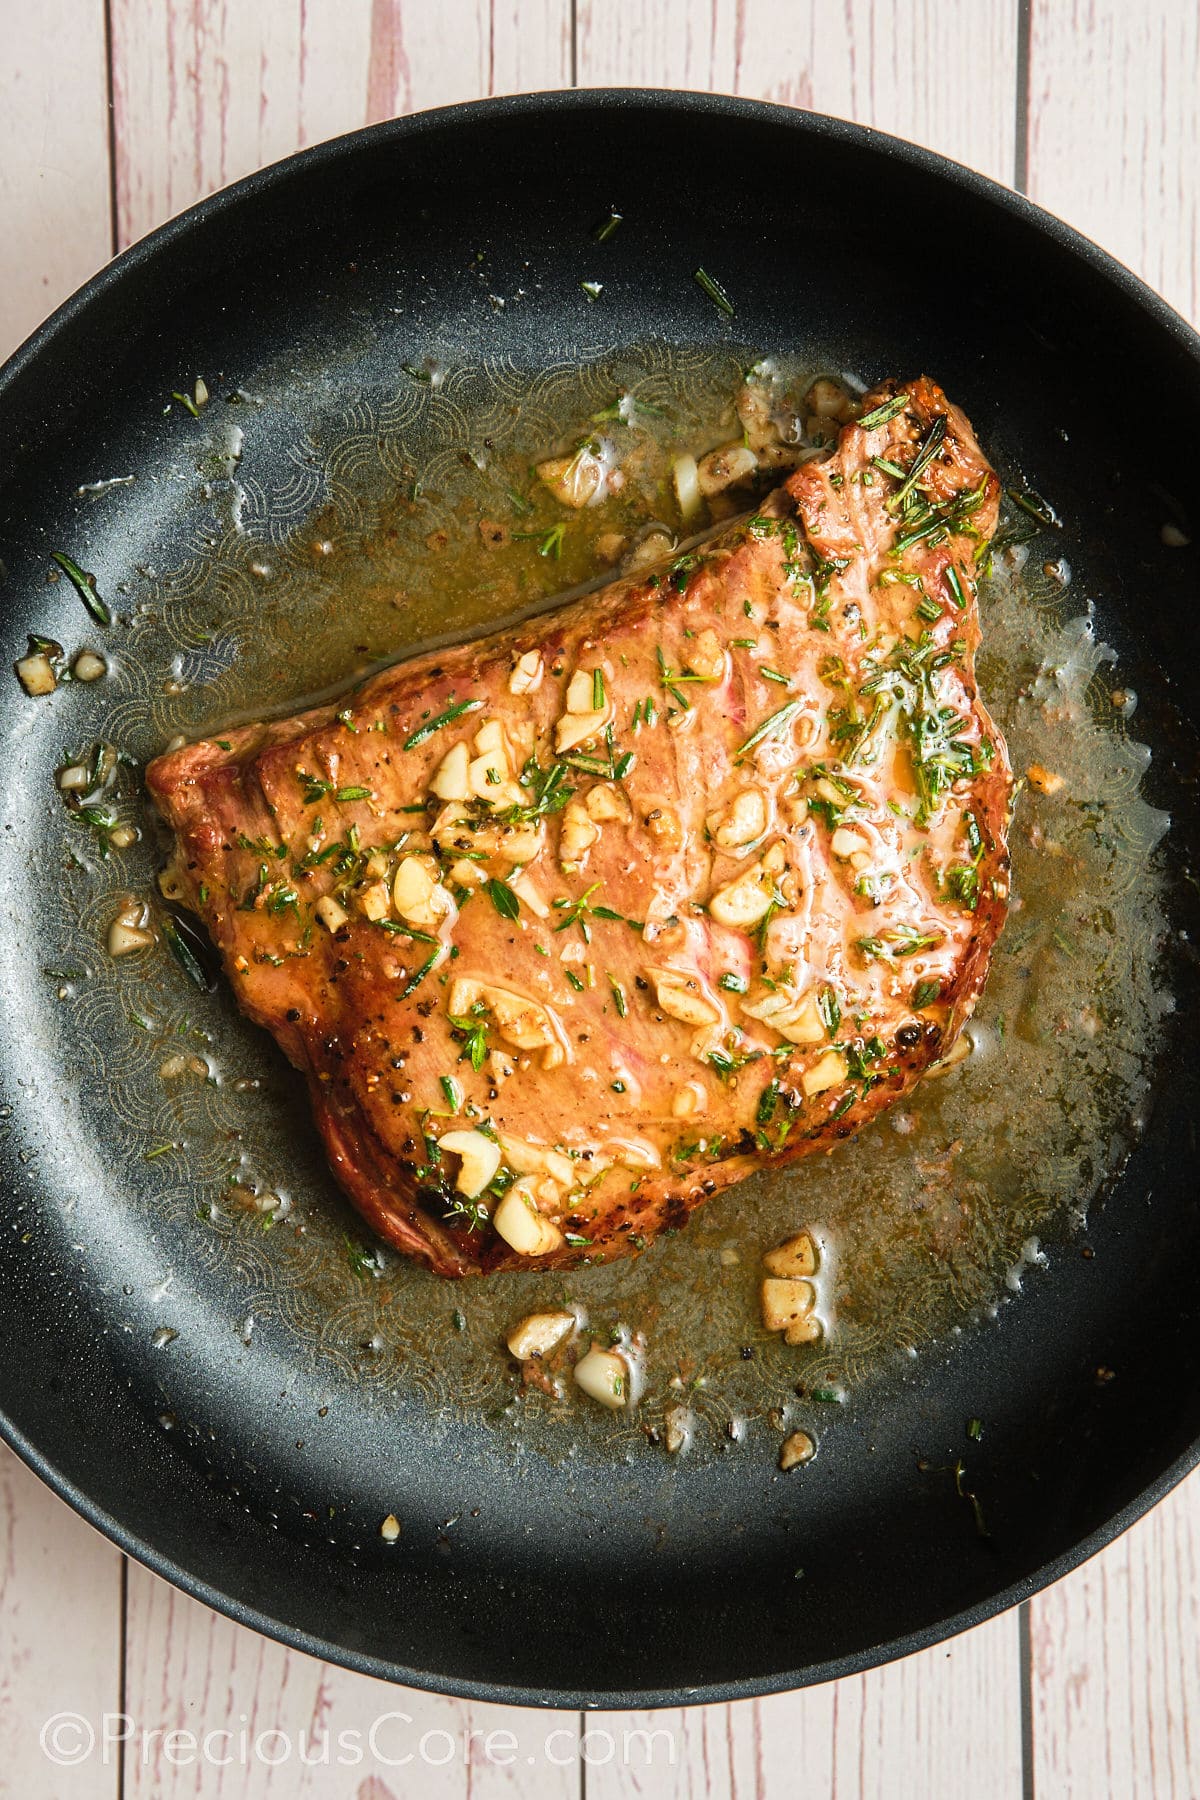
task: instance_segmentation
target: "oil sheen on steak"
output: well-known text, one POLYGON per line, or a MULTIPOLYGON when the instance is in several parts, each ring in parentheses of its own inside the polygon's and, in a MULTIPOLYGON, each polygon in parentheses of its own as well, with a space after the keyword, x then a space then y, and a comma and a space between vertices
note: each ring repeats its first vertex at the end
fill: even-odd
POLYGON ((961 412, 926 378, 877 388, 826 460, 806 462, 755 514, 689 554, 498 635, 399 663, 335 704, 186 746, 152 763, 148 786, 178 839, 174 878, 218 945, 240 1005, 304 1072, 336 1179, 379 1235, 446 1276, 607 1260, 642 1248, 711 1194, 757 1169, 834 1146, 904 1094, 949 1051, 981 988, 1007 903, 1010 772, 1004 744, 975 690, 977 559, 996 526, 999 486, 961 412))

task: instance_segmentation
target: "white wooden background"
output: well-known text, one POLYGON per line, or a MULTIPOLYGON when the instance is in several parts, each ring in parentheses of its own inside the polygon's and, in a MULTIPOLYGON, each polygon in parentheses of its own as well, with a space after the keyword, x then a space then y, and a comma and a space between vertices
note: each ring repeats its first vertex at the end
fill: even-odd
MULTIPOLYGON (((732 91, 827 111, 892 130, 1017 185, 1113 250, 1194 321, 1200 314, 1200 4, 1184 0, 0 0, 0 358, 115 251, 208 192, 307 143, 398 113, 489 93, 578 85, 653 84, 732 91)), ((740 1795, 885 1796, 890 1800, 1200 1796, 1200 1477, 1193 1478, 1101 1557, 1022 1609, 902 1664, 798 1695, 636 1719, 591 1715, 583 1762, 571 1747, 578 1720, 407 1694, 280 1649, 186 1599, 117 1554, 5 1453, 0 1460, 0 1792, 32 1797, 327 1796, 357 1800, 429 1795, 606 1800, 740 1795), (48 1761, 38 1744, 43 1721, 63 1710, 95 1722, 124 1711, 142 1737, 69 1766, 48 1761), (261 1731, 361 1731, 396 1709, 407 1713, 351 1766, 305 1767, 261 1731), (673 1733, 674 1760, 658 1738, 652 1766, 620 1734, 640 1722, 673 1733), (218 1738, 205 1753, 168 1732, 247 1731, 252 1749, 218 1738)))

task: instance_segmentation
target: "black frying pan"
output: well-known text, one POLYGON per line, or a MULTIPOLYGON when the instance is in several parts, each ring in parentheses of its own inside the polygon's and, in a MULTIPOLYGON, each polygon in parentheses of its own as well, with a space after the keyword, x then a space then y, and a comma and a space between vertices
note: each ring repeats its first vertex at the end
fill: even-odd
MULTIPOLYGON (((62 941, 62 818, 51 776, 77 726, 58 696, 55 711, 5 707, 6 822, 0 840, 4 1228, 0 1249, 3 1433, 37 1471, 127 1552, 236 1619, 361 1671, 470 1696, 568 1706, 718 1700, 819 1681, 928 1644, 1028 1595, 1112 1538, 1193 1466, 1200 1437, 1200 1314, 1191 888, 1179 880, 1174 1029, 1148 1129, 1081 1240, 1066 1241, 1001 1321, 925 1352, 899 1382, 869 1384, 823 1430, 820 1457, 800 1478, 779 1479, 771 1450, 671 1463, 661 1455, 526 1454, 517 1436, 465 1416, 443 1431, 436 1392, 389 1395, 362 1375, 370 1345, 297 1336, 279 1299, 243 1342, 269 1263, 265 1247, 195 1232, 196 1185, 221 1173, 136 1157, 109 1099, 130 1085, 111 1065, 87 979, 60 965, 85 940, 62 941), (989 1422, 970 1464, 991 1534, 981 1539, 947 1469, 974 1414, 989 1422), (380 1544, 379 1519, 395 1511, 405 1528, 394 1550, 380 1544), (179 1341, 154 1336, 167 1314, 179 1341)), ((0 375, 0 597, 8 662, 32 627, 75 643, 92 634, 67 584, 45 586, 50 548, 74 546, 119 610, 137 611, 156 569, 187 564, 223 471, 197 468, 162 402, 194 372, 254 395, 255 476, 309 506, 326 423, 353 384, 370 397, 396 392, 406 360, 503 358, 530 369, 647 337, 688 345, 725 341, 731 329, 689 277, 698 264, 724 273, 737 301, 736 338, 768 349, 833 344, 872 376, 927 368, 965 405, 994 461, 1029 472, 1067 519, 1078 590, 1104 597, 1100 626, 1142 697, 1138 731, 1156 747, 1151 797, 1175 818, 1167 856, 1182 878, 1196 833, 1197 550, 1163 545, 1164 493, 1189 488, 1200 399, 1200 339, 1125 270, 1022 200, 923 151, 817 116, 710 97, 616 92, 510 99, 399 120, 303 154, 211 199, 128 252, 57 313, 0 375), (614 205, 626 219, 605 253, 603 313, 579 296, 595 259, 590 227, 614 205), (138 475, 117 507, 76 496, 83 482, 138 475), (524 292, 500 313, 486 296, 524 292)), ((309 1131, 285 1072, 272 1063, 275 1106, 306 1155, 309 1131)), ((159 696, 132 688, 122 717, 131 734, 154 735, 159 696)), ((183 657, 217 656, 202 638, 183 657)))

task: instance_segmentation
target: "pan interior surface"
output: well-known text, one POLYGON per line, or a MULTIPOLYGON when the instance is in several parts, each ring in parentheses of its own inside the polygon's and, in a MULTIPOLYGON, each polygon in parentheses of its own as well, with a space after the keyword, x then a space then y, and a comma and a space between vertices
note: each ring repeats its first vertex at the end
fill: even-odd
MULTIPOLYGON (((160 1019, 127 1019, 120 1067, 105 1062, 106 1006, 138 1007, 78 964, 108 916, 83 906, 71 941, 56 925, 54 841, 67 834, 53 773, 87 736, 89 694, 6 709, 9 808, 0 856, 6 994, 0 1073, 8 1229, 1 1243, 7 1434, 90 1518, 200 1596, 303 1647, 413 1684, 555 1704, 715 1699, 817 1680, 915 1646, 1029 1591, 1137 1513, 1193 1460, 1197 1434, 1194 1127, 1197 1079, 1182 1027, 1193 1003, 1194 888, 1174 880, 1168 983, 1176 1001, 1154 1094, 1120 1177, 1093 1207, 1085 1236, 1053 1242, 1018 1302, 893 1364, 822 1418, 818 1460, 783 1477, 766 1434, 676 1462, 640 1442, 637 1423, 531 1439, 495 1415, 491 1345, 464 1345, 449 1285, 422 1384, 390 1382, 357 1281, 282 1280, 267 1237, 196 1218, 206 1194, 244 1167, 246 1109, 275 1117, 302 1167, 320 1167, 298 1087, 277 1057, 226 1071, 236 1104, 200 1084, 186 1103, 162 1097, 160 1019), (378 1534, 386 1514, 403 1521, 396 1546, 378 1534)), ((400 490, 413 472, 386 459, 425 380, 436 371, 484 371, 501 441, 515 414, 551 402, 554 373, 656 351, 681 380, 751 347, 801 358, 818 350, 869 380, 926 368, 964 405, 992 459, 1053 498, 1078 597, 1140 698, 1136 733, 1154 749, 1148 797, 1172 816, 1165 866, 1186 871, 1195 827, 1196 534, 1180 510, 1186 436, 1200 411, 1200 360, 1186 328, 1079 241, 978 181, 850 127, 738 103, 614 93, 491 104, 381 127, 258 176, 139 246, 58 316, 0 378, 0 608, 11 663, 31 630, 110 651, 125 732, 148 755, 194 701, 197 728, 217 713, 233 645, 205 628, 203 590, 223 581, 225 612, 258 638, 265 706, 294 700, 306 645, 289 639, 288 565, 298 524, 359 505, 368 463, 400 490), (119 619, 102 633, 48 560, 61 547, 85 563, 119 619), (199 422, 170 400, 200 373, 215 397, 199 422), (692 277, 698 267, 720 279, 736 306, 727 319, 692 277), (139 643, 176 646, 165 670, 139 643), (594 227, 615 210, 621 229, 600 241, 594 227)), ((237 1023, 223 997, 170 1015, 183 1058, 237 1023)), ((450 474, 462 452, 449 380, 429 454, 450 474)), ((387 654, 387 597, 356 656, 387 654)), ((364 1238, 330 1187, 329 1232, 364 1238)))

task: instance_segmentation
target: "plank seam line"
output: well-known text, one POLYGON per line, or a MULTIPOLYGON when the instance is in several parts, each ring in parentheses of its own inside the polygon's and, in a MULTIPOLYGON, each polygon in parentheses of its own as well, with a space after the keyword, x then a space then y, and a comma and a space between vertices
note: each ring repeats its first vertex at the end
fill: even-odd
MULTIPOLYGON (((123 1731, 128 1697, 128 1583, 129 1561, 123 1554, 120 1560, 119 1598, 118 1610, 119 1656, 117 1710, 121 1728, 123 1731)), ((115 1800, 125 1800, 126 1786, 127 1748, 123 1744, 116 1765, 116 1789, 115 1800)))
POLYGON ((1027 1600, 1020 1603, 1018 1609, 1020 1735, 1021 1741, 1022 1800, 1036 1800, 1036 1782, 1034 1758, 1032 1685, 1033 1681, 1031 1606, 1027 1600))
POLYGON ((117 186, 117 146, 115 104, 114 45, 112 0, 103 0, 103 15, 107 128, 109 222, 110 232, 110 255, 118 254, 119 242, 118 191, 117 186))
POLYGON ((1023 194, 1028 192, 1030 137, 1030 88, 1031 74, 1032 0, 1017 0, 1017 32, 1015 82, 1014 185, 1017 191, 1023 194))

